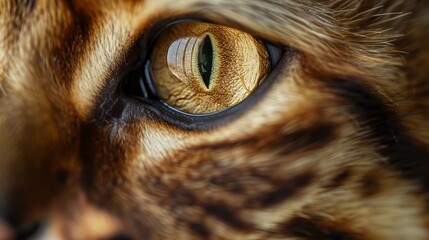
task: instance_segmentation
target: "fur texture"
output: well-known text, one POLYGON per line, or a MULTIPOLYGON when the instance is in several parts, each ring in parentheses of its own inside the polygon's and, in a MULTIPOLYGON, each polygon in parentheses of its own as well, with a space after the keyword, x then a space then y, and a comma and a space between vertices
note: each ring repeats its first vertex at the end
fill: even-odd
POLYGON ((104 238, 111 234, 122 233, 137 239, 428 239, 429 143, 429 4, 423 0, 263 0, 194 0, 96 1, 0 0, 0 216, 15 227, 36 221, 45 221, 45 234, 67 239, 104 238), (134 63, 130 58, 142 38, 157 24, 177 19, 199 19, 229 26, 249 33, 258 38, 290 48, 266 81, 272 82, 264 92, 248 102, 243 111, 213 122, 181 121, 153 106, 123 95, 119 86, 134 63))

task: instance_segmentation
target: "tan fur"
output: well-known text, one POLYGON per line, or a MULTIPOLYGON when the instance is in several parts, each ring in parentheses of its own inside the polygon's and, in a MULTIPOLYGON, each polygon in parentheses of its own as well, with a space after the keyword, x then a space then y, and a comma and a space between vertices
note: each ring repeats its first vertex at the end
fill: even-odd
POLYGON ((9 211, 22 223, 46 221, 45 234, 65 239, 100 239, 119 232, 141 239, 428 239, 427 170, 429 166, 429 44, 429 3, 416 0, 346 1, 275 0, 253 1, 245 0, 47 1, 41 0, 27 1, 1 0, 0 5, 0 219, 9 211), (242 113, 219 124, 198 129, 191 126, 180 126, 149 109, 141 115, 119 103, 133 104, 113 94, 131 62, 128 57, 145 33, 160 22, 183 18, 204 20, 232 27, 273 43, 291 47, 268 79, 273 84, 242 113))

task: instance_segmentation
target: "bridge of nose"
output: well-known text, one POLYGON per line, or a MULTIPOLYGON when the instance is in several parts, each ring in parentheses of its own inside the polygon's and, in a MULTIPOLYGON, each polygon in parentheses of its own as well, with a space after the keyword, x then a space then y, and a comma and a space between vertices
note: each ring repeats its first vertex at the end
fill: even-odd
MULTIPOLYGON (((71 114, 73 110, 73 106, 52 97, 56 95, 43 88, 41 83, 27 84, 27 89, 23 91, 16 87, 7 88, 7 94, 0 97, 0 218, 16 226, 42 218, 49 210, 50 204, 76 180, 80 170, 80 165, 78 159, 78 152, 79 124, 71 114)), ((62 94, 60 89, 57 94, 62 94)))

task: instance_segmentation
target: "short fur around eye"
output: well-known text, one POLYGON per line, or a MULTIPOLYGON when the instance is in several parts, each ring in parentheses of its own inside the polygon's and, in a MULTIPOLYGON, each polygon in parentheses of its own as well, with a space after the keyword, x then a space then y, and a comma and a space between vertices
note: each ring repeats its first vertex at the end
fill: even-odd
MULTIPOLYGON (((66 1, 22 1, 0 0, 0 222, 8 231, 0 231, 0 238, 8 232, 17 236, 48 233, 58 239, 102 239, 118 236, 128 236, 135 239, 428 239, 428 210, 427 206, 429 143, 429 87, 428 2, 416 0, 346 1, 266 0, 262 1, 226 0, 66 1), (136 67, 141 56, 132 54, 139 47, 139 54, 150 57, 153 48, 140 42, 155 26, 172 19, 199 19, 235 29, 275 45, 290 47, 265 82, 241 103, 217 114, 198 116, 182 114, 153 99, 148 90, 146 100, 135 99, 132 94, 145 94, 142 89, 128 94, 123 88, 139 86, 123 81, 136 67), (44 232, 24 230, 37 225, 43 226, 44 232)), ((233 72, 225 78, 238 77, 233 72)))

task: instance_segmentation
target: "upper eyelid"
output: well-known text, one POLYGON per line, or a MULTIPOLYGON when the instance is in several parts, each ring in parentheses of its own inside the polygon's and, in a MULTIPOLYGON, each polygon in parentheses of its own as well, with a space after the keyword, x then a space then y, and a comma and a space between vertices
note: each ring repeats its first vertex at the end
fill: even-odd
POLYGON ((241 25, 236 22, 232 23, 228 23, 229 21, 227 17, 224 18, 222 22, 215 21, 198 15, 188 14, 190 15, 182 15, 179 17, 173 18, 169 18, 160 20, 148 29, 143 35, 140 40, 140 44, 144 43, 146 47, 151 47, 155 42, 158 36, 166 29, 176 24, 184 23, 189 22, 203 22, 222 25, 228 27, 236 29, 249 34, 256 38, 265 42, 269 42, 272 46, 276 46, 280 47, 285 45, 290 46, 287 44, 281 43, 277 41, 273 41, 265 37, 265 34, 262 32, 251 32, 245 25, 241 25))
POLYGON ((184 14, 176 15, 178 18, 189 17, 227 26, 233 28, 246 32, 259 39, 265 40, 275 44, 292 46, 297 49, 304 49, 310 52, 320 52, 320 49, 326 49, 340 41, 341 33, 345 30, 335 22, 332 12, 325 6, 324 8, 316 2, 308 4, 292 1, 287 1, 281 4, 269 0, 259 1, 237 0, 223 0, 212 2, 201 1, 197 0, 188 5, 175 8, 171 8, 169 13, 174 17, 174 11, 179 11, 184 14), (331 27, 326 29, 326 25, 331 27))

